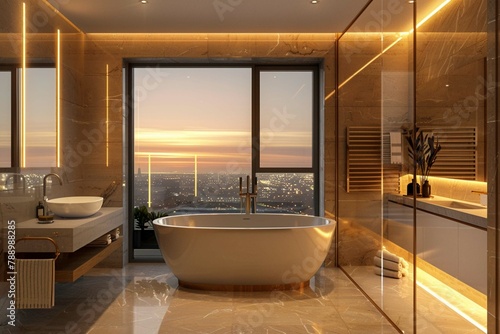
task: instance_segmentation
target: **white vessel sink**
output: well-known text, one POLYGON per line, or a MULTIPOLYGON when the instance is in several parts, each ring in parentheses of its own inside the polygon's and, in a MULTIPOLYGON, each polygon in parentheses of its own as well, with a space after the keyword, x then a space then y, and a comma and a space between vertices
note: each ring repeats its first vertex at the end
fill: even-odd
POLYGON ((64 197, 52 199, 47 200, 47 204, 50 211, 51 211, 56 215, 60 217, 75 218, 81 218, 90 216, 94 214, 99 211, 102 206, 103 202, 103 198, 95 196, 72 196, 68 197, 64 197))

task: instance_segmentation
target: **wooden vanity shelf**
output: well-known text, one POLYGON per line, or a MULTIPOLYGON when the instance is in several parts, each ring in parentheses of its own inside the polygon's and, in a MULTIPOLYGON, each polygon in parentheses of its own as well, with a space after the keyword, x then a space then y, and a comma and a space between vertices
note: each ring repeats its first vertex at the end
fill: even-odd
POLYGON ((123 237, 120 237, 105 247, 84 247, 72 253, 63 253, 56 262, 55 279, 56 282, 73 282, 75 281, 115 251, 121 248, 123 243, 123 237))
MULTIPOLYGON (((92 268, 115 252, 123 253, 123 236, 118 237, 108 245, 104 245, 100 247, 87 247, 90 243, 119 228, 124 228, 123 207, 102 207, 99 212, 90 217, 70 219, 56 219, 50 224, 39 224, 38 219, 34 218, 16 224, 16 239, 31 237, 40 237, 53 239, 57 245, 60 255, 55 262, 55 282, 73 282, 86 273, 92 268)), ((16 253, 28 255, 28 258, 39 258, 45 256, 53 259, 54 247, 48 242, 24 242, 16 245, 16 253)), ((7 256, 7 243, 4 239, 3 248, 5 256, 7 256)))

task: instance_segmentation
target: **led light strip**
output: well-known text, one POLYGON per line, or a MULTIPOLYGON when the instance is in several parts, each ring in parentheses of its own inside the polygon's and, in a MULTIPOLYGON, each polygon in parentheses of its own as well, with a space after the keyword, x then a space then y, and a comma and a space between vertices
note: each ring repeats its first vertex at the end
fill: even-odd
MULTIPOLYGON (((337 87, 340 88, 353 78, 382 55, 385 53, 400 41, 403 39, 400 36, 398 39, 387 47, 352 75, 337 87)), ((444 7, 452 1, 450 0, 446 0, 437 7, 430 13, 419 22, 416 26, 417 29, 421 26, 444 7)), ((334 90, 324 98, 327 100, 334 95, 336 90, 334 90)), ((407 32, 402 32, 401 35, 407 35, 413 33, 414 29, 413 28, 407 32)))
POLYGON ((56 88, 56 167, 61 167, 61 160, 60 156, 61 148, 61 123, 60 121, 61 105, 61 49, 60 30, 58 28, 57 33, 57 54, 56 77, 56 83, 57 81, 56 88))
POLYGON ((109 66, 110 65, 106 64, 106 167, 109 167, 109 66))
POLYGON ((483 332, 487 334, 487 328, 486 328, 459 309, 448 301, 436 293, 426 286, 421 283, 422 282, 416 281, 417 285, 435 298, 452 310, 461 316, 466 320, 483 332))
POLYGON ((197 178, 198 180, 197 162, 197 155, 195 155, 194 158, 194 195, 196 199, 198 195, 198 187, 197 182, 198 184, 197 178))
POLYGON ((26 124, 25 120, 26 112, 26 5, 27 4, 23 3, 22 34, 22 62, 21 89, 21 107, 20 124, 21 122, 20 131, 21 131, 20 138, 21 154, 20 161, 20 167, 26 167, 26 124))
POLYGON ((148 158, 148 206, 150 209, 152 204, 151 197, 151 156, 149 153, 148 158))

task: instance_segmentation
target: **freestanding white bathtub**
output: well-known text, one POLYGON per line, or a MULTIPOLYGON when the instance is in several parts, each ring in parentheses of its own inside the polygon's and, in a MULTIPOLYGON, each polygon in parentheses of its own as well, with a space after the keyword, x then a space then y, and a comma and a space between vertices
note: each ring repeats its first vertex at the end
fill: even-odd
POLYGON ((261 214, 200 214, 162 217, 153 222, 155 233, 164 259, 182 286, 192 288, 225 290, 235 287, 240 290, 297 289, 308 285, 310 279, 321 266, 329 250, 337 222, 320 217, 286 214, 261 214))

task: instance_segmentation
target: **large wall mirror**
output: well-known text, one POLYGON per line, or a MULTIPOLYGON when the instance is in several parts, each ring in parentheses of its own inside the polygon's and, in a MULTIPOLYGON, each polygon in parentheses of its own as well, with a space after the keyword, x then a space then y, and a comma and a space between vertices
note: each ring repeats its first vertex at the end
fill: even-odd
POLYGON ((2 122, 0 141, 0 167, 4 172, 17 171, 21 168, 61 167, 61 125, 65 103, 72 96, 65 96, 70 90, 65 90, 65 80, 75 77, 75 65, 79 56, 76 47, 80 40, 74 37, 81 33, 75 27, 58 14, 56 10, 44 1, 23 1, 5 0, 0 5, 0 31, 4 32, 0 36, 0 92, 1 96, 0 117, 7 122, 2 122))

